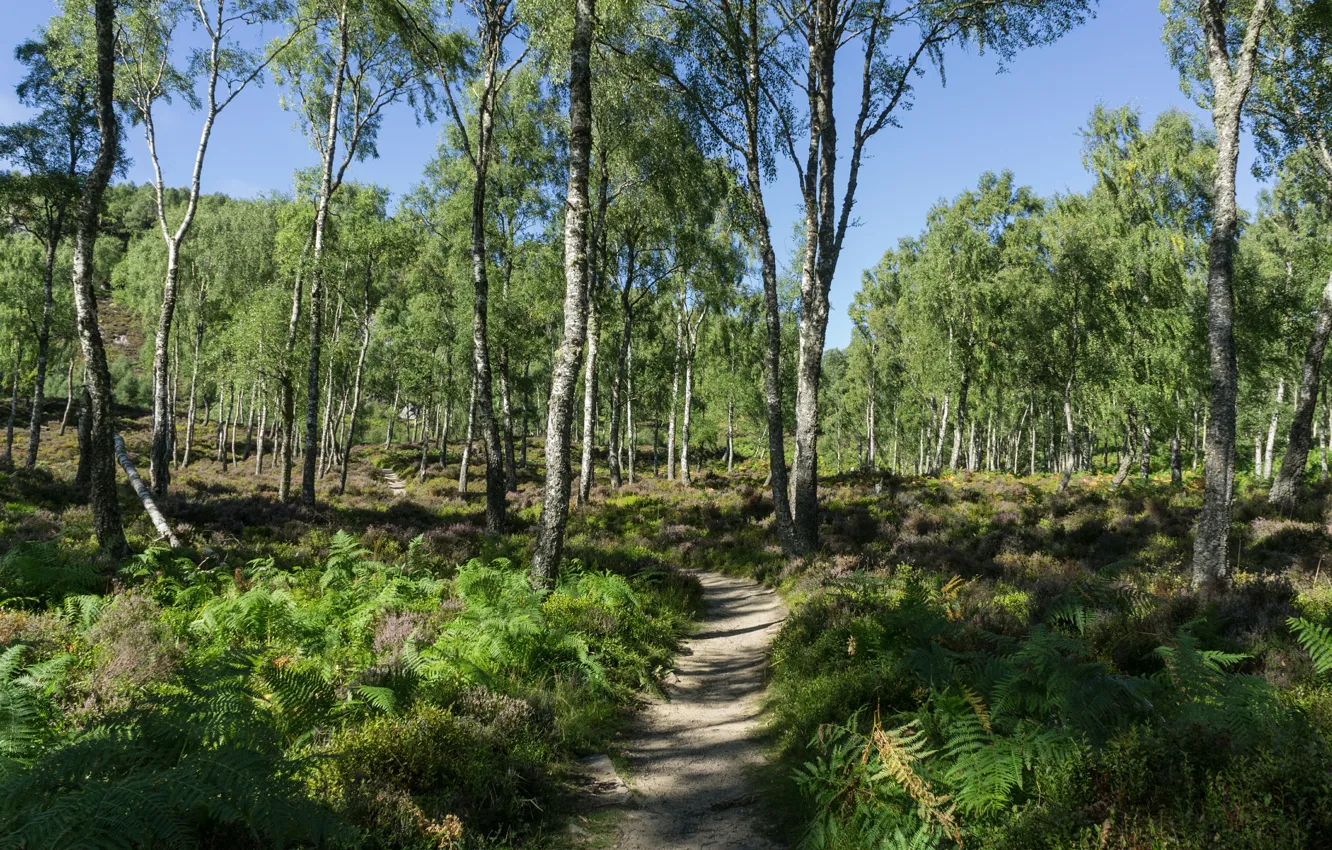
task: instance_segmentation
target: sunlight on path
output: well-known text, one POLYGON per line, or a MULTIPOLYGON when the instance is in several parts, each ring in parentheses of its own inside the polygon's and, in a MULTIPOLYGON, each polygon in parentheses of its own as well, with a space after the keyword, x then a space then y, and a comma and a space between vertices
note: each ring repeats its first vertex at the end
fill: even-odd
POLYGON ((624 750, 633 765, 629 781, 638 805, 625 813, 617 846, 621 850, 775 850, 775 845, 759 834, 754 818, 754 798, 746 783, 746 769, 763 761, 760 747, 751 739, 759 720, 768 646, 787 612, 775 593, 751 581, 712 574, 700 575, 708 608, 705 622, 681 654, 676 671, 678 678, 669 687, 670 700, 653 702, 633 728, 624 750))

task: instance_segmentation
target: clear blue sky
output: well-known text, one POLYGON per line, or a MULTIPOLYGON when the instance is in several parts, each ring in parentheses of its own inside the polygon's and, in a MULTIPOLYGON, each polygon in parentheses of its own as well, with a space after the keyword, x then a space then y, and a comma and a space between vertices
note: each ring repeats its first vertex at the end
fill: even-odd
MULTIPOLYGON (((918 86, 915 109, 901 115, 902 129, 887 128, 871 144, 862 172, 854 218, 861 222, 847 236, 833 290, 828 345, 845 346, 851 332, 846 312, 864 269, 872 267, 900 237, 919 233, 930 205, 973 185, 983 171, 1009 169, 1042 194, 1085 190, 1092 182, 1081 166, 1079 129, 1096 103, 1137 105, 1148 119, 1174 106, 1207 118, 1183 96, 1159 38, 1163 21, 1156 0, 1102 0, 1096 18, 1054 45, 1020 54, 1005 74, 996 74, 995 58, 954 51, 948 58, 948 87, 942 89, 934 72, 918 86)), ((315 164, 314 153, 278 103, 278 90, 270 81, 262 88, 246 92, 218 119, 204 172, 204 189, 241 196, 289 187, 293 170, 315 164)), ((353 165, 349 178, 385 185, 400 194, 417 181, 439 138, 438 127, 418 126, 405 104, 388 115, 379 137, 380 158, 353 165)), ((13 60, 13 48, 43 25, 56 8, 52 0, 24 0, 7 4, 5 32, 0 37, 0 124, 24 116, 12 92, 22 70, 13 60)), ((164 110, 157 120, 166 181, 177 186, 186 184, 199 129, 198 116, 179 106, 164 110)), ((799 216, 799 195, 788 167, 770 189, 769 206, 781 260, 789 257, 793 221, 799 216)), ((1254 153, 1250 144, 1241 155, 1240 204, 1252 210, 1261 185, 1248 173, 1254 153)), ((139 183, 150 178, 143 137, 131 127, 126 147, 136 161, 128 176, 139 183)), ((854 116, 855 79, 843 77, 840 90, 845 139, 854 116)))

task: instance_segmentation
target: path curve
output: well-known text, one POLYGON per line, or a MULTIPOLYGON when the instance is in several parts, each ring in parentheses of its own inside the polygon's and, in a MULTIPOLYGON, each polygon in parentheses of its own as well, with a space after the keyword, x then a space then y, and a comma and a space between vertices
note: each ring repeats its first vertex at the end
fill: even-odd
POLYGON ((757 831, 753 790, 746 785, 748 769, 763 760, 761 747, 753 738, 757 728, 766 673, 768 647, 787 613, 776 593, 752 581, 709 573, 699 574, 707 607, 706 620, 680 654, 667 701, 655 700, 633 725, 624 750, 632 765, 629 781, 638 803, 621 820, 616 848, 629 850, 776 850, 776 846, 757 831))

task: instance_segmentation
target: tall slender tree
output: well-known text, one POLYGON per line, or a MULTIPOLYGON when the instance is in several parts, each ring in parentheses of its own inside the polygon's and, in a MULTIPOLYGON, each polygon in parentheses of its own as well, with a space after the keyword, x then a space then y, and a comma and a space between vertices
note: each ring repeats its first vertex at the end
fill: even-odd
POLYGON ((1218 159, 1214 176, 1212 225, 1208 249, 1207 332, 1211 387, 1209 425, 1204 464, 1205 483, 1203 506, 1196 530, 1192 576, 1194 586, 1214 586, 1226 577, 1234 476, 1238 379, 1234 337, 1234 257, 1238 231, 1238 212, 1235 183, 1239 152, 1241 119, 1255 76, 1261 33, 1272 7, 1272 0, 1254 0, 1245 17, 1221 0, 1199 0, 1195 6, 1182 0, 1164 0, 1163 5, 1170 17, 1165 36, 1173 60, 1180 67, 1186 90, 1194 90, 1211 109, 1218 159))
POLYGON ((575 0, 573 25, 569 53, 569 163, 564 226, 564 266, 563 333, 553 366, 546 427, 546 468, 541 515, 534 548, 531 570, 534 582, 544 586, 553 586, 562 557, 571 486, 571 431, 575 385, 587 332, 588 272, 589 175, 592 143, 592 104, 591 55, 595 9, 593 0, 575 0))

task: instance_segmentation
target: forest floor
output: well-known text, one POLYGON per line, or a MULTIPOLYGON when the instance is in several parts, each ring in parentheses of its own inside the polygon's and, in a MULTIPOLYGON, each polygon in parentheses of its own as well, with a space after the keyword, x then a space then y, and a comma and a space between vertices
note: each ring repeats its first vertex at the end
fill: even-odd
MULTIPOLYGON (((120 501, 138 559, 109 566, 96 556, 85 498, 74 486, 75 433, 47 434, 38 471, 0 469, 0 654, 11 653, 0 693, 36 707, 26 738, 10 737, 11 771, 0 758, 0 834, 32 834, 37 848, 51 821, 93 836, 144 835, 138 846, 168 846, 151 831, 163 823, 207 846, 249 846, 300 827, 345 847, 740 848, 985 847, 989 850, 1332 848, 1332 647, 1311 654, 1308 629, 1332 630, 1332 482, 1315 482, 1291 512, 1268 506, 1265 482, 1237 478, 1234 585, 1210 597, 1189 588, 1189 561, 1202 488, 1199 475, 1173 487, 1165 474, 1110 487, 1111 458, 1058 493, 1054 475, 827 476, 820 482, 820 554, 788 560, 774 538, 762 464, 740 464, 732 475, 705 464, 687 488, 654 475, 651 447, 639 447, 640 480, 612 490, 600 465, 588 503, 571 510, 562 582, 546 597, 526 583, 526 566, 541 495, 539 444, 520 465, 506 535, 485 532, 479 451, 466 494, 457 493, 459 444, 429 451, 423 475, 420 444, 358 445, 343 493, 336 470, 318 480, 318 508, 278 502, 275 469, 218 461, 214 428, 200 430, 190 468, 178 470, 162 508, 188 544, 174 553, 150 549, 155 535, 127 486, 120 501), (606 756, 624 768, 636 805, 594 812, 578 801, 580 764, 606 756), (237 729, 256 729, 243 753, 194 747, 193 704, 220 710, 237 729), (217 812, 168 795, 188 772, 206 778, 217 812), (150 805, 94 805, 107 792, 138 800, 144 786, 166 796, 150 805), (235 828, 234 799, 280 802, 235 828), (253 761, 239 774, 213 768, 242 756, 253 761)), ((148 441, 147 411, 121 408, 121 431, 142 469, 148 441)))
POLYGON ((769 648, 787 613, 776 594, 752 581, 710 573, 699 577, 707 610, 701 629, 682 650, 665 698, 654 701, 635 722, 621 752, 631 761, 630 784, 637 796, 637 806, 622 818, 616 846, 621 850, 695 850, 762 850, 776 846, 760 836, 755 808, 758 799, 749 776, 763 760, 762 746, 755 737, 760 727, 769 648))

